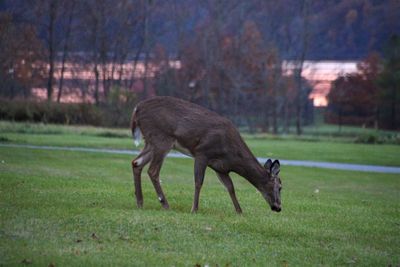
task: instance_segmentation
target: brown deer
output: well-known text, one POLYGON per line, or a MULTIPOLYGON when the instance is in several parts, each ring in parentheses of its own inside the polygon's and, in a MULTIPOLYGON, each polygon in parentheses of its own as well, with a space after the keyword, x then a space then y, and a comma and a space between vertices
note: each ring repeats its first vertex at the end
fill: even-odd
POLYGON ((164 158, 171 149, 175 149, 194 158, 194 172, 195 188, 192 212, 196 212, 198 208, 200 191, 203 183, 206 168, 209 167, 215 171, 219 179, 224 185, 229 193, 237 213, 242 213, 241 208, 235 194, 234 186, 228 173, 234 172, 242 176, 258 189, 269 204, 273 211, 281 212, 281 201, 280 197, 281 181, 279 177, 280 165, 278 159, 273 162, 269 159, 263 167, 246 145, 231 121, 203 107, 186 101, 171 97, 155 97, 139 103, 133 111, 131 123, 132 134, 137 137, 138 128, 142 134, 145 142, 143 150, 132 162, 136 199, 138 208, 143 206, 143 197, 141 185, 141 173, 144 166, 150 162, 148 174, 154 186, 160 202, 165 209, 170 208, 160 184, 159 175, 164 158))

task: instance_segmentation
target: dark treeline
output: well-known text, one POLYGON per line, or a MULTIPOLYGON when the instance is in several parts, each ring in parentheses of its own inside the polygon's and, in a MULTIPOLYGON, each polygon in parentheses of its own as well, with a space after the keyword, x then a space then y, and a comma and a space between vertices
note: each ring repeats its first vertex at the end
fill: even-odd
POLYGON ((327 122, 338 124, 340 128, 343 124, 356 125, 362 125, 368 127, 392 129, 399 129, 400 125, 400 36, 393 35, 386 46, 382 57, 376 53, 372 53, 364 60, 358 64, 358 73, 339 76, 333 83, 328 96, 329 103, 326 115, 327 122))
POLYGON ((297 133, 301 134, 303 125, 311 123, 313 119, 312 104, 308 97, 312 87, 302 78, 303 64, 306 59, 362 59, 371 51, 382 52, 384 43, 400 29, 399 15, 400 6, 398 1, 349 0, 336 1, 294 0, 269 1, 261 0, 165 0, 85 0, 39 0, 33 1, 13 0, 1 2, 0 25, 0 93, 2 97, 11 98, 19 97, 30 98, 33 88, 46 88, 47 100, 60 102, 63 96, 72 88, 79 88, 79 96, 84 101, 89 95, 97 106, 105 107, 119 116, 128 112, 137 101, 155 94, 176 96, 201 104, 229 117, 237 124, 248 126, 250 130, 260 129, 264 131, 287 132, 295 124, 297 133), (90 79, 77 78, 83 72, 88 73, 90 79))

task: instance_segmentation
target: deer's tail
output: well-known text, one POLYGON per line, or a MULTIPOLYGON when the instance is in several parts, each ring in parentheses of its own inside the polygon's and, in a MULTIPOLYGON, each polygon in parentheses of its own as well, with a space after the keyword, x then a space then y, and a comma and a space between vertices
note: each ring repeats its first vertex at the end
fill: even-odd
POLYGON ((132 114, 130 126, 134 143, 136 147, 140 144, 141 138, 141 133, 139 128, 137 124, 137 120, 136 115, 137 111, 137 107, 135 107, 132 114))

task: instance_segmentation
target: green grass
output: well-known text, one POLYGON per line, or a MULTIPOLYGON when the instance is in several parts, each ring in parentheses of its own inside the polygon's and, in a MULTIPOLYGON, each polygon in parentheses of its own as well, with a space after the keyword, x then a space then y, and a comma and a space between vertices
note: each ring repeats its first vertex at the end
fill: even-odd
MULTIPOLYGON (((343 137, 326 137, 330 132, 333 136, 335 132, 335 127, 327 125, 317 127, 321 130, 314 130, 314 135, 309 134, 300 138, 292 136, 250 135, 244 135, 246 143, 250 146, 251 150, 259 157, 268 157, 281 159, 322 161, 377 165, 400 166, 400 146, 392 144, 356 144, 343 137), (319 137, 318 133, 325 133, 324 137, 319 137)), ((0 142, 39 145, 68 146, 93 147, 124 149, 135 149, 128 129, 117 129, 99 128, 84 126, 71 126, 49 125, 26 123, 13 123, 1 121, 0 124, 0 142)), ((358 133, 368 133, 372 130, 350 127, 346 127, 343 131, 358 133)), ((312 133, 311 127, 307 127, 304 131, 312 133)))
POLYGON ((323 141, 310 142, 295 140, 282 140, 260 139, 247 138, 246 142, 255 154, 259 156, 282 159, 303 160, 307 160, 348 163, 374 165, 400 166, 400 146, 396 145, 361 144, 346 143, 323 141))
MULTIPOLYGON (((366 134, 392 135, 397 135, 400 133, 393 131, 382 130, 378 130, 371 128, 365 128, 353 126, 342 126, 340 129, 338 125, 333 125, 321 123, 315 125, 307 126, 303 128, 304 135, 322 136, 331 137, 335 137, 350 138, 355 137, 359 135, 366 134)), ((292 131, 294 132, 294 128, 292 131)))
POLYGON ((36 266, 46 266, 52 263, 57 266, 192 266, 198 265, 223 266, 343 266, 347 265, 368 266, 397 266, 400 262, 400 184, 398 175, 364 173, 283 166, 281 172, 283 183, 283 210, 280 214, 272 212, 255 188, 238 175, 233 177, 238 197, 244 211, 243 216, 236 215, 228 194, 212 172, 208 172, 201 194, 199 214, 190 214, 193 191, 192 161, 188 159, 167 159, 161 174, 163 187, 172 208, 168 212, 161 208, 147 175, 143 176, 144 209, 135 208, 129 156, 91 153, 36 150, 0 147, 0 265, 18 265, 22 262, 29 262, 36 266))

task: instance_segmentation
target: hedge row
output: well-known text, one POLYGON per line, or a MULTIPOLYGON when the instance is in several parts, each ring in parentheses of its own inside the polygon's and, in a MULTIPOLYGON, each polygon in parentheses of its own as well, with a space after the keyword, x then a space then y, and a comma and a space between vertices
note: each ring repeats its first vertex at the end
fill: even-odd
POLYGON ((39 122, 61 124, 76 124, 100 126, 128 126, 133 106, 123 106, 125 105, 110 106, 104 105, 99 107, 91 104, 81 103, 64 103, 42 102, 23 100, 12 100, 14 101, 0 99, 0 120, 39 122))

